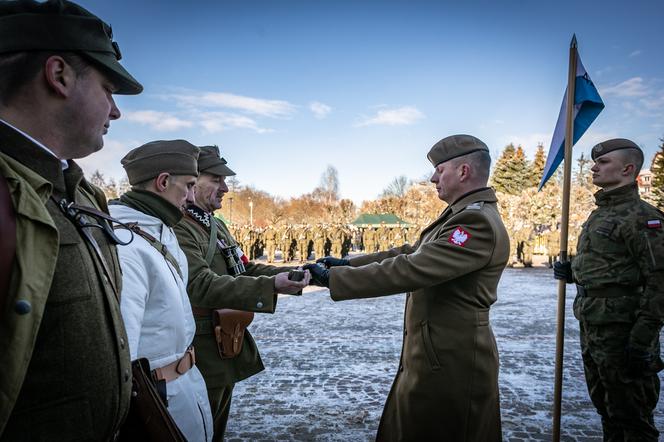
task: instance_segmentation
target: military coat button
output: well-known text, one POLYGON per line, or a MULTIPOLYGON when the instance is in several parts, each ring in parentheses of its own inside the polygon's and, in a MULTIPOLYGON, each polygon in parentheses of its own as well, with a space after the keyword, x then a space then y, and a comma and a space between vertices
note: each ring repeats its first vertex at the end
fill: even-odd
POLYGON ((124 377, 124 382, 128 382, 130 378, 129 373, 130 372, 126 369, 125 368, 124 377))
POLYGON ((260 301, 258 301, 256 305, 256 307, 260 309, 261 308, 262 308, 264 304, 260 301))
POLYGON ((120 345, 121 349, 125 349, 125 342, 124 338, 120 338, 120 345))
POLYGON ((31 305, 29 301, 25 300, 18 300, 15 304, 14 309, 16 313, 20 315, 24 315, 31 312, 31 305))

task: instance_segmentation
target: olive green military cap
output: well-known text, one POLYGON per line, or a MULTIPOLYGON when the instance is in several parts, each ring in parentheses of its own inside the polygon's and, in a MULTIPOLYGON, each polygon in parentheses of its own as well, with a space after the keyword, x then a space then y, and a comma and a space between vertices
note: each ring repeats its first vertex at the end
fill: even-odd
POLYGON ((143 182, 156 177, 160 174, 165 172, 174 175, 183 175, 198 176, 198 157, 201 149, 184 140, 161 140, 147 143, 130 151, 121 161, 131 185, 143 182))
POLYGON ((427 157, 434 167, 446 161, 478 151, 484 151, 489 152, 487 145, 476 137, 469 135, 460 134, 447 137, 437 142, 428 153, 427 157))
POLYGON ((96 16, 77 4, 64 0, 49 0, 45 2, 39 2, 32 0, 13 0, 9 1, 0 1, 0 54, 30 51, 58 51, 79 53, 115 83, 118 89, 115 94, 138 94, 143 91, 143 86, 120 64, 121 54, 118 44, 113 39, 112 28, 96 16))
POLYGON ((215 145, 209 146, 200 146, 201 151, 198 160, 198 167, 199 173, 205 173, 223 176, 233 176, 237 174, 227 166, 227 162, 224 158, 220 156, 219 148, 215 145))
POLYGON ((594 146, 591 151, 591 156, 593 160, 603 155, 616 150, 627 149, 636 149, 640 154, 643 159, 643 153, 640 147, 630 140, 622 138, 616 138, 601 142, 594 146))

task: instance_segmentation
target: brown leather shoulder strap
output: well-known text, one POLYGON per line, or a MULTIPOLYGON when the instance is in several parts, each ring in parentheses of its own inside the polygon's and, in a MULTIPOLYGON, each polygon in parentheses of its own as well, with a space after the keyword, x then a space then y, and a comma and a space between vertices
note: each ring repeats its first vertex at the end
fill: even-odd
POLYGON ((16 216, 6 180, 1 174, 0 177, 0 316, 3 312, 8 294, 9 288, 10 277, 16 250, 16 216))

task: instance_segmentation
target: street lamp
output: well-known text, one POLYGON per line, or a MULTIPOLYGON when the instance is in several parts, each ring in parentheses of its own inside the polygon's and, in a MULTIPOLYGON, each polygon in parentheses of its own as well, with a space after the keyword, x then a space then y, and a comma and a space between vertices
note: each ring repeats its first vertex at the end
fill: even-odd
POLYGON ((249 201, 250 217, 250 226, 254 227, 253 226, 253 202, 250 197, 249 201))

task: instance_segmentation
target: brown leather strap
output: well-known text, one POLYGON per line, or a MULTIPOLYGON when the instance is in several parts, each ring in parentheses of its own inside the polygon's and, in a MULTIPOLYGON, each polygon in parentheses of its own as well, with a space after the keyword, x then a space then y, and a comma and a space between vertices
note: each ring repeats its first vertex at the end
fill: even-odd
POLYGON ((176 379, 191 369, 195 364, 195 350, 193 346, 190 346, 184 353, 183 357, 163 367, 157 368, 153 370, 156 380, 162 380, 169 382, 176 379))
POLYGON ((0 315, 2 314, 8 294, 11 271, 15 255, 16 243, 16 216, 7 183, 4 177, 0 175, 0 315))

